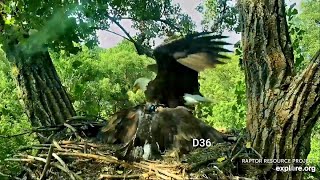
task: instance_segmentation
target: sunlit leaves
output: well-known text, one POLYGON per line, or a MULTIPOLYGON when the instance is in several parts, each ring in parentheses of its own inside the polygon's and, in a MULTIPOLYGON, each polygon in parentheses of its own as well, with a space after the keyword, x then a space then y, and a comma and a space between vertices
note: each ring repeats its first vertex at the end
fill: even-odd
POLYGON ((141 77, 152 77, 152 73, 146 69, 146 65, 152 63, 152 60, 144 56, 138 56, 132 43, 124 42, 115 47, 107 50, 99 49, 90 50, 86 47, 82 48, 82 52, 70 57, 60 56, 53 54, 54 61, 59 74, 65 87, 71 95, 72 101, 76 109, 79 114, 98 115, 106 117, 110 116, 113 113, 122 108, 130 107, 143 101, 143 94, 140 93, 136 94, 131 91, 134 81, 141 77))
MULTIPOLYGON (((12 71, 8 61, 5 58, 4 54, 2 50, 0 50, 0 136, 8 136, 21 133, 31 128, 31 126, 27 118, 22 105, 20 104, 16 87, 15 82, 10 71, 12 71)), ((16 149, 22 146, 27 145, 33 141, 33 137, 29 135, 30 136, 20 136, 12 138, 8 138, 0 137, 0 172, 5 173, 19 173, 19 164, 6 161, 3 160, 9 157, 16 153, 16 149)), ((0 179, 2 178, 0 175, 0 179)))
POLYGON ((205 0, 203 4, 202 4, 198 7, 198 11, 202 13, 204 17, 202 22, 202 26, 203 24, 205 30, 208 30, 220 33, 226 30, 240 32, 240 25, 238 20, 239 16, 238 14, 238 10, 235 5, 234 1, 230 0, 205 0))
POLYGON ((12 15, 8 15, 5 19, 5 24, 8 25, 13 25, 15 21, 16 20, 12 17, 10 16, 12 15))
MULTIPOLYGON (((308 63, 308 62, 314 54, 319 48, 320 41, 319 38, 319 27, 317 27, 316 20, 320 20, 319 16, 320 14, 317 8, 315 8, 317 5, 317 1, 311 1, 307 0, 302 2, 302 10, 300 13, 296 8, 296 4, 294 3, 288 7, 286 11, 288 22, 289 28, 289 32, 291 36, 293 51, 294 49, 295 61, 295 66, 298 71, 301 71, 308 63)), ((320 4, 318 3, 318 7, 320 4)))
POLYGON ((243 128, 245 124, 246 112, 246 99, 245 88, 244 75, 242 70, 238 65, 238 57, 233 55, 232 60, 226 64, 217 67, 213 69, 204 71, 200 76, 200 89, 202 94, 206 97, 213 100, 215 102, 208 105, 199 105, 197 108, 197 115, 203 118, 210 124, 216 127, 234 128, 239 129, 243 128))

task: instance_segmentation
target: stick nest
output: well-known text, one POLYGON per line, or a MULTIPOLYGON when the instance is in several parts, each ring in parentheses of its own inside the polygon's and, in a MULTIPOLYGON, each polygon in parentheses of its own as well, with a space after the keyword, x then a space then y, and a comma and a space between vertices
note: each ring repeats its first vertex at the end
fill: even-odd
POLYGON ((85 141, 69 141, 63 140, 58 142, 54 141, 50 144, 36 144, 31 146, 20 148, 22 152, 16 155, 12 158, 7 159, 7 161, 17 161, 22 163, 23 171, 19 177, 9 177, 12 179, 65 179, 69 180, 98 179, 249 179, 247 178, 240 178, 232 174, 234 171, 236 162, 241 151, 235 154, 236 146, 229 143, 221 143, 211 147, 198 149, 182 157, 177 157, 173 151, 167 153, 163 156, 163 160, 151 161, 127 162, 118 159, 113 155, 116 147, 109 145, 98 144, 85 141), (31 155, 34 150, 38 151, 31 155), (228 156, 233 154, 233 158, 228 156))
MULTIPOLYGON (((238 177, 241 175, 248 175, 253 178, 252 172, 257 172, 255 167, 247 166, 244 170, 239 166, 241 158, 258 158, 261 156, 254 150, 244 146, 245 139, 239 137, 237 142, 232 143, 228 142, 218 143, 206 148, 198 148, 186 154, 180 155, 174 149, 163 154, 161 160, 149 161, 129 162, 116 158, 116 151, 120 148, 119 145, 114 145, 97 142, 94 135, 90 137, 84 135, 82 127, 88 125, 87 121, 81 124, 77 123, 69 123, 57 128, 58 132, 50 138, 49 143, 36 144, 20 148, 18 154, 11 158, 5 159, 8 161, 16 161, 21 163, 23 170, 19 176, 5 175, 1 173, 2 176, 8 176, 8 179, 41 179, 73 180, 94 179, 220 179, 224 180, 233 179, 249 179, 238 177), (58 142, 54 139, 63 139, 58 142)), ((97 125, 99 128, 105 124, 97 125)), ((33 131, 38 133, 39 129, 33 131)))

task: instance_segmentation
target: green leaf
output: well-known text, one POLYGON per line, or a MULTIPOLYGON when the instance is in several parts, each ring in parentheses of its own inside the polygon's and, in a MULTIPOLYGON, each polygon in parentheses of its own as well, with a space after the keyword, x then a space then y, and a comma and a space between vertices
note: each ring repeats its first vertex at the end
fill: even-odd
POLYGON ((72 67, 75 69, 79 68, 83 63, 81 61, 75 60, 77 61, 72 62, 72 67))
POLYGON ((119 173, 120 175, 124 173, 124 171, 119 170, 116 171, 118 175, 119 173))
POLYGON ((298 10, 297 9, 293 9, 292 14, 293 15, 294 15, 298 14, 298 10))
POLYGON ((238 47, 235 51, 235 55, 241 55, 242 53, 240 49, 238 47))
POLYGON ((233 105, 232 108, 233 111, 237 111, 237 106, 235 105, 233 105))
POLYGON ((222 162, 226 160, 226 157, 221 157, 217 159, 217 162, 221 163, 222 162))
POLYGON ((296 67, 300 65, 300 63, 301 65, 304 60, 304 58, 301 54, 300 56, 296 58, 295 65, 296 67))
POLYGON ((246 145, 245 145, 247 149, 251 148, 253 146, 251 145, 252 143, 248 141, 247 143, 246 141, 246 145))

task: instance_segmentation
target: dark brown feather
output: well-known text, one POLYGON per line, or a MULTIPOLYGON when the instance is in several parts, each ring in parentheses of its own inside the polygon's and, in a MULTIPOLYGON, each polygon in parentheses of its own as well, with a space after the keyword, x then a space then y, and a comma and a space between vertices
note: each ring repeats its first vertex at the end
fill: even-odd
POLYGON ((151 155, 150 159, 159 159, 161 153, 174 149, 178 151, 181 154, 187 153, 194 149, 192 145, 193 139, 209 139, 214 144, 219 142, 223 142, 227 137, 193 116, 189 109, 184 107, 168 108, 159 108, 154 112, 148 112, 144 106, 138 106, 131 110, 124 110, 113 116, 107 126, 102 129, 101 133, 106 141, 103 141, 112 144, 120 144, 121 148, 117 151, 116 155, 120 158, 128 160, 140 160, 145 152, 142 151, 145 144, 150 144, 151 148, 151 155))
POLYGON ((216 36, 208 32, 204 32, 202 33, 197 33, 191 34, 179 39, 168 42, 157 47, 154 51, 154 55, 157 65, 157 75, 155 79, 148 84, 145 94, 148 101, 166 105, 166 106, 174 108, 175 107, 184 105, 184 101, 183 97, 185 93, 192 94, 197 94, 201 95, 199 91, 198 74, 201 71, 207 68, 215 67, 216 64, 224 64, 217 59, 222 58, 228 58, 224 55, 219 54, 221 53, 230 51, 220 46, 229 44, 220 40, 224 36, 216 36))

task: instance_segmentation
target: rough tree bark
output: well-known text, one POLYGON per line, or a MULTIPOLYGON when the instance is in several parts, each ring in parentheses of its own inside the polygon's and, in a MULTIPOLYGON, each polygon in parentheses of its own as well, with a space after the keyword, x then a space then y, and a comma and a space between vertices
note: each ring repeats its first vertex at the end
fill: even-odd
MULTIPOLYGON (((20 93, 19 94, 24 104, 26 113, 31 123, 32 127, 46 126, 61 125, 69 118, 76 115, 74 108, 67 93, 62 85, 49 54, 48 49, 45 45, 36 43, 29 43, 37 41, 33 39, 29 41, 32 37, 22 28, 18 28, 14 26, 10 26, 6 27, 3 12, 0 12, 0 31, 2 48, 6 54, 8 60, 11 62, 13 74, 15 76, 18 88, 20 93)), ((49 140, 46 138, 51 135, 51 132, 46 132, 44 133, 38 133, 38 140, 42 142, 49 140)))
MULTIPOLYGON (((26 50, 24 46, 20 45, 17 41, 11 43, 5 51, 8 59, 12 65, 13 73, 17 81, 18 88, 25 107, 26 113, 31 122, 32 127, 47 126, 62 124, 69 118, 76 115, 76 114, 69 97, 62 84, 55 69, 48 51, 46 48, 39 50, 26 50)), ((43 133, 38 135, 46 137, 51 133, 43 133)))
MULTIPOLYGON (((293 64, 294 64, 293 50, 291 44, 286 18, 284 0, 242 0, 238 2, 240 10, 242 25, 243 63, 244 61, 247 92, 247 103, 248 107, 247 116, 247 127, 253 147, 266 159, 306 159, 310 151, 310 139, 311 131, 320 116, 320 61, 319 52, 315 56, 306 69, 300 74, 295 75, 293 64)), ((279 172, 275 171, 275 166, 282 166, 285 164, 267 164, 261 167, 266 174, 260 176, 268 179, 302 179, 302 172, 279 172)), ((290 163, 291 167, 298 164, 290 163)))

